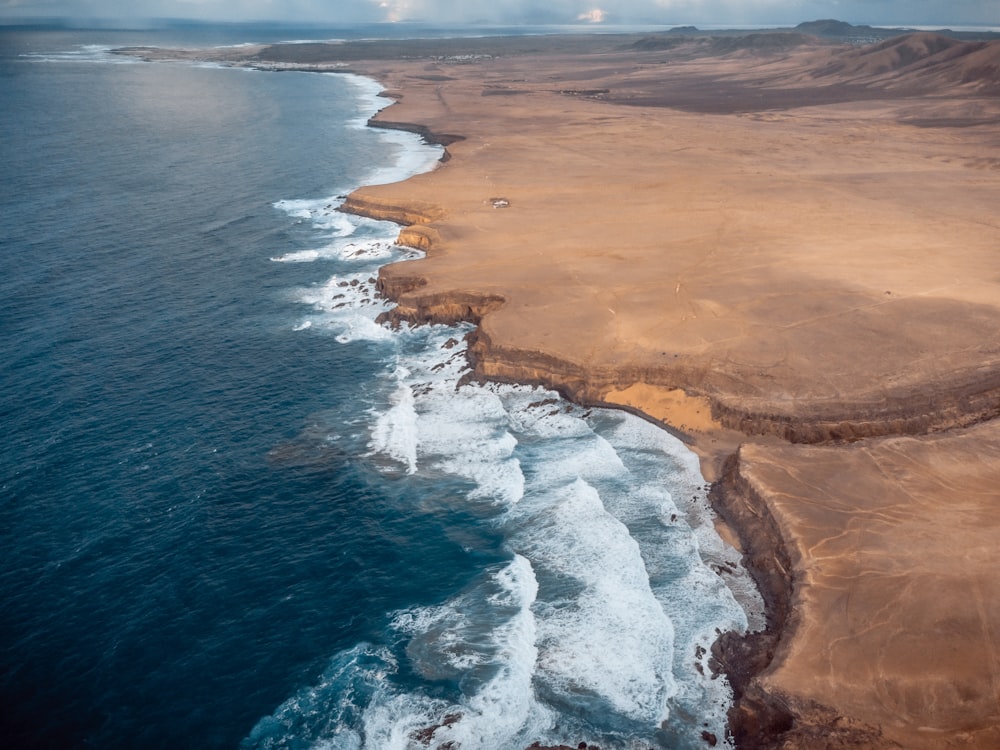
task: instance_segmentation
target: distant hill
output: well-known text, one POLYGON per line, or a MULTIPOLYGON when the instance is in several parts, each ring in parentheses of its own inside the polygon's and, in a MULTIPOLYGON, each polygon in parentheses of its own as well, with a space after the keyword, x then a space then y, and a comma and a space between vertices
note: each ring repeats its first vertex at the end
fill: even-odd
POLYGON ((735 35, 712 34, 703 36, 689 36, 688 32, 678 33, 673 30, 665 35, 646 36, 628 46, 632 49, 642 51, 653 51, 683 48, 700 55, 725 55, 738 52, 761 53, 770 53, 793 49, 805 45, 817 44, 818 40, 815 36, 789 31, 764 31, 747 34, 735 35))
POLYGON ((741 36, 713 37, 711 41, 712 52, 716 54, 726 54, 739 51, 762 52, 777 52, 816 43, 816 36, 794 32, 775 31, 753 33, 741 36))
POLYGON ((855 26, 847 22, 831 19, 825 19, 800 23, 794 29, 801 33, 825 37, 832 37, 837 38, 858 36, 859 34, 884 33, 885 29, 876 29, 870 26, 855 26))
POLYGON ((868 85, 877 83, 897 88, 910 87, 922 90, 941 89, 962 85, 981 91, 1000 91, 1000 41, 963 41, 932 32, 917 32, 892 38, 880 43, 837 53, 826 62, 815 68, 812 73, 814 79, 836 78, 843 81, 868 85))
POLYGON ((688 45, 691 41, 682 36, 677 35, 673 36, 650 36, 644 37, 630 44, 629 48, 639 51, 657 51, 673 49, 683 45, 688 45))
MULTIPOLYGON (((831 18, 800 23, 795 27, 795 31, 820 37, 854 43, 871 43, 913 33, 916 30, 905 28, 892 28, 874 27, 867 25, 856 25, 831 18)), ((1000 34, 987 30, 977 31, 973 30, 955 31, 948 29, 940 29, 938 33, 952 38, 964 40, 981 40, 1000 39, 1000 34)))
MULTIPOLYGON (((884 28, 853 24, 835 19, 823 19, 800 23, 793 29, 782 28, 764 29, 750 33, 734 29, 716 29, 703 31, 694 26, 678 26, 665 31, 648 35, 624 47, 642 51, 658 51, 682 49, 693 55, 722 55, 740 52, 756 53, 778 52, 820 42, 848 44, 858 47, 866 47, 919 33, 912 29, 900 28, 884 28), (682 46, 687 41, 696 46, 682 46)), ((1000 40, 1000 33, 985 30, 957 32, 945 29, 935 35, 956 40, 975 41, 1000 40)))

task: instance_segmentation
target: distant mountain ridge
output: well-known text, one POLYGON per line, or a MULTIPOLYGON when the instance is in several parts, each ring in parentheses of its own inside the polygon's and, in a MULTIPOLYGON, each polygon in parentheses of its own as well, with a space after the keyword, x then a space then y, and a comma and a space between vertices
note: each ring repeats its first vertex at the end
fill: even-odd
POLYGON ((796 26, 795 30, 802 33, 825 37, 848 37, 867 32, 874 33, 884 33, 886 29, 879 29, 866 25, 855 26, 847 22, 831 19, 824 19, 814 21, 802 22, 796 26))
POLYGON ((646 52, 669 51, 680 59, 716 56, 758 57, 762 62, 775 55, 798 53, 802 65, 777 74, 771 83, 831 86, 852 86, 859 90, 880 90, 911 94, 956 91, 959 86, 971 93, 1000 93, 1000 38, 970 41, 935 32, 874 29, 831 20, 800 24, 796 31, 767 30, 741 34, 663 34, 643 37, 629 45, 630 49, 646 52), (859 43, 854 35, 868 30, 889 34, 887 38, 859 43), (821 36, 806 30, 824 32, 821 36))
POLYGON ((813 70, 813 78, 820 79, 833 77, 865 84, 881 83, 895 87, 914 86, 923 89, 945 89, 959 85, 970 86, 982 91, 1000 91, 1000 41, 963 41, 932 32, 916 32, 889 39, 883 42, 838 53, 825 64, 813 70))
MULTIPOLYGON (((846 41, 877 41, 916 33, 915 29, 903 27, 875 27, 868 25, 854 25, 848 22, 832 19, 823 19, 799 23, 793 31, 825 38, 846 41)), ((938 29, 936 33, 957 39, 968 40, 977 40, 1000 39, 1000 34, 986 29, 979 31, 957 31, 946 29, 938 29)))

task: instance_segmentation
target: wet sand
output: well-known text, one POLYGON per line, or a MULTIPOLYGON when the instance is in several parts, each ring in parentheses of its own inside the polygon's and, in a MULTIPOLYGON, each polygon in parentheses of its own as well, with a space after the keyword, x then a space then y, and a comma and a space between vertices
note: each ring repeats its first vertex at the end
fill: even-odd
POLYGON ((397 303, 394 321, 477 321, 472 353, 476 377, 553 386, 575 400, 631 408, 683 436, 700 456, 720 512, 740 541, 770 606, 769 630, 748 638, 722 637, 715 652, 739 694, 730 725, 740 747, 983 747, 1000 745, 1000 585, 993 571, 1000 557, 1000 288, 1000 46, 919 34, 860 49, 810 39, 753 35, 716 41, 656 36, 489 40, 472 50, 450 43, 282 47, 244 51, 242 64, 355 71, 380 79, 400 102, 379 115, 376 125, 413 129, 448 145, 449 160, 432 173, 353 194, 347 209, 402 223, 401 242, 428 250, 428 257, 383 268, 379 287, 397 303))

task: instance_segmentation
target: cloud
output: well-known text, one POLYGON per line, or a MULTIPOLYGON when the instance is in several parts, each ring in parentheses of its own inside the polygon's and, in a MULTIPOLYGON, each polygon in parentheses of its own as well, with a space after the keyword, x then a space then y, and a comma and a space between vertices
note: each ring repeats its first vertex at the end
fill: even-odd
POLYGON ((793 25, 802 21, 831 18, 857 23, 916 25, 977 23, 1000 25, 1000 9, 996 0, 604 0, 599 8, 592 0, 404 0, 368 0, 384 12, 382 20, 423 20, 437 22, 465 23, 483 21, 498 23, 613 23, 779 24, 793 25))
MULTIPOLYGON (((379 7, 386 21, 417 20, 444 23, 468 23, 483 22, 511 24, 526 23, 570 23, 579 20, 591 21, 591 14, 596 11, 604 18, 604 12, 594 8, 593 0, 548 0, 544 3, 532 2, 525 0, 369 0, 379 7)), ((652 0, 631 0, 621 5, 649 5, 652 0)))
POLYGON ((602 23, 606 20, 607 12, 599 8, 596 8, 578 15, 576 20, 581 21, 586 21, 590 23, 602 23))
POLYGON ((381 0, 0 0, 0 17, 31 16, 83 16, 125 19, 159 17, 192 18, 227 21, 270 20, 329 23, 418 20, 439 23, 546 23, 715 24, 793 24, 806 20, 833 18, 858 23, 905 25, 949 25, 976 24, 1000 25, 1000 11, 997 0, 602 0, 600 8, 591 0, 381 0))

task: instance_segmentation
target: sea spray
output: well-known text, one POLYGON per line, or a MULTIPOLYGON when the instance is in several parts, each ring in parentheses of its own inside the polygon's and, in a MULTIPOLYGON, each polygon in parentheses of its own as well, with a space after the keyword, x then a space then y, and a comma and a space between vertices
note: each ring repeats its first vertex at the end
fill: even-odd
MULTIPOLYGON (((451 495, 455 509, 482 519, 502 535, 513 562, 439 606, 394 613, 385 648, 394 643, 394 660, 421 677, 417 682, 387 668, 379 690, 348 710, 343 703, 359 701, 359 693, 328 688, 325 698, 330 714, 356 717, 350 729, 313 726, 307 735, 332 747, 409 747, 417 736, 439 744, 454 740, 466 748, 522 748, 534 741, 561 742, 580 737, 607 747, 628 747, 633 740, 694 746, 705 726, 722 737, 729 694, 725 679, 713 679, 704 659, 717 630, 746 629, 746 616, 710 563, 716 559, 739 576, 738 554, 704 533, 711 523, 697 466, 678 441, 627 413, 576 408, 543 389, 506 385, 457 384, 467 371, 463 327, 428 326, 391 332, 372 323, 384 306, 360 280, 371 270, 343 272, 298 298, 336 339, 356 341, 360 330, 386 349, 391 364, 383 376, 382 394, 370 408, 369 443, 373 465, 384 473, 429 480, 450 475, 467 483, 461 495, 451 495), (373 327, 359 325, 366 315, 373 327)), ((281 746, 293 736, 268 734, 258 727, 259 746, 281 746)), ((298 697, 278 710, 283 716, 302 702, 298 697)))
MULTIPOLYGON (((417 471, 417 415, 414 408, 414 395, 411 387, 404 382, 400 382, 391 396, 393 406, 378 416, 372 429, 371 445, 374 450, 388 455, 404 464, 411 475, 417 471)), ((398 366, 394 373, 401 381, 410 373, 405 367, 398 366)))
MULTIPOLYGON (((295 291, 293 298, 311 308, 293 327, 302 335, 332 334, 336 341, 382 347, 387 368, 369 394, 368 457, 375 470, 415 485, 399 501, 425 496, 447 478, 461 483, 441 495, 434 511, 487 525, 501 537, 510 561, 483 574, 442 604, 385 613, 389 624, 380 644, 360 644, 333 657, 325 676, 261 721, 243 744, 247 747, 407 748, 424 746, 519 750, 530 744, 588 741, 606 748, 628 748, 638 741, 662 747, 701 747, 703 730, 722 738, 731 694, 724 678, 711 675, 706 656, 718 631, 748 629, 748 618, 727 583, 734 583, 751 602, 753 590, 735 552, 715 534, 696 460, 677 439, 624 412, 575 407, 545 389, 499 384, 459 384, 468 369, 463 339, 468 327, 427 326, 393 331, 374 322, 389 307, 374 291, 378 264, 416 255, 391 244, 396 227, 335 213, 340 197, 316 201, 284 201, 277 206, 299 221, 311 222, 317 236, 316 251, 275 255, 275 262, 332 262, 338 272, 324 282, 295 291)), ((373 179, 400 177, 382 170, 373 179)))

